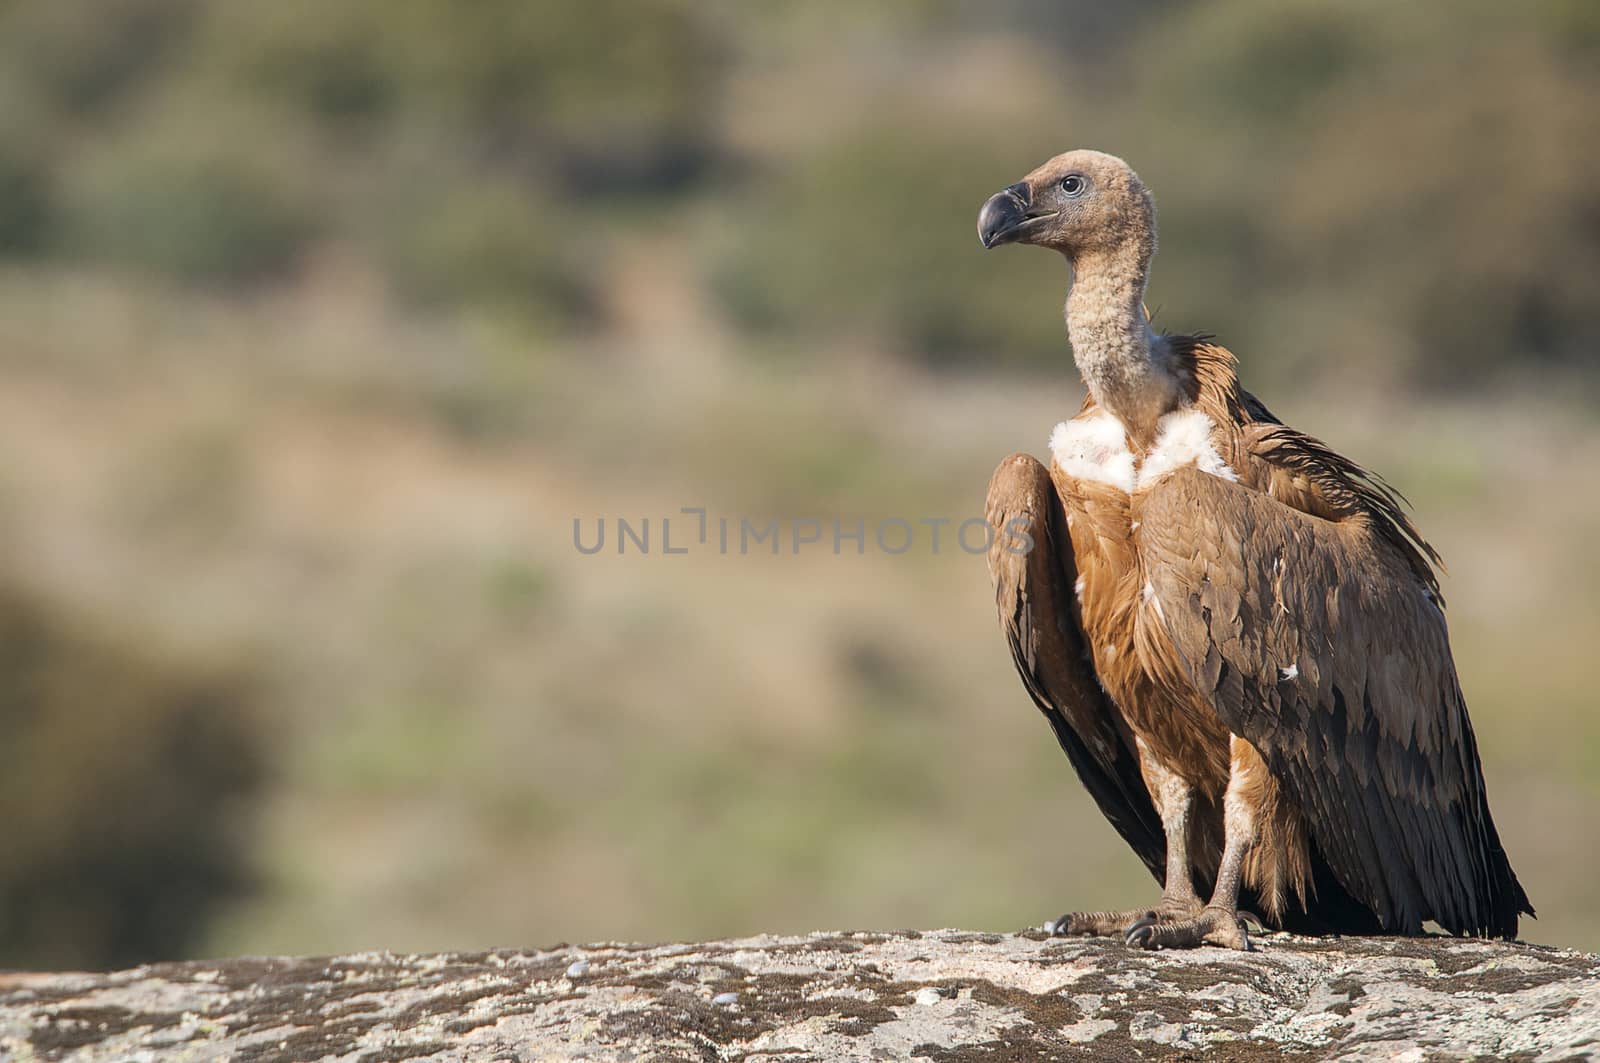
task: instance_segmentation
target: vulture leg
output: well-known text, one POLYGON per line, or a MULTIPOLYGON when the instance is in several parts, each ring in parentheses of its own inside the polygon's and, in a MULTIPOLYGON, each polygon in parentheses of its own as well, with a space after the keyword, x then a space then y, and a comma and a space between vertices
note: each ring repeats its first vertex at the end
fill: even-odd
POLYGON ((1244 862, 1258 839, 1261 807, 1270 776, 1257 751, 1237 735, 1231 737, 1230 781, 1224 799, 1224 851, 1211 900, 1196 917, 1174 922, 1161 922, 1151 917, 1130 926, 1125 937, 1128 944, 1151 949, 1189 947, 1210 944, 1246 951, 1252 948, 1238 904, 1244 862))
POLYGON ((1189 824, 1193 801, 1192 786, 1179 775, 1165 768, 1151 755, 1143 742, 1137 744, 1143 776, 1158 809, 1166 837, 1166 874, 1162 898, 1156 906, 1119 912, 1075 913, 1063 916, 1046 927, 1054 934, 1091 934, 1103 936, 1119 936, 1133 944, 1133 935, 1153 925, 1176 925, 1192 922, 1202 915, 1202 904, 1192 883, 1189 824))
MULTIPOLYGON (((1190 923, 1203 914, 1201 903, 1190 887, 1186 890, 1168 888, 1155 906, 1116 911, 1078 912, 1065 914, 1045 924, 1044 929, 1053 936, 1089 936, 1122 937, 1130 943, 1135 943, 1132 935, 1150 926, 1176 926, 1190 923)), ((1187 886, 1188 876, 1186 871, 1182 882, 1187 886)))

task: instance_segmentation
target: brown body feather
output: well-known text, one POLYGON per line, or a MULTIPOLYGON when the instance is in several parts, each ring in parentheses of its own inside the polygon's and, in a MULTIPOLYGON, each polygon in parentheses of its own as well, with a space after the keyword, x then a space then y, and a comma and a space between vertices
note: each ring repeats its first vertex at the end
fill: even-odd
MULTIPOLYGON (((1470 727, 1448 649, 1431 550, 1384 481, 1312 438, 1284 426, 1238 383, 1232 354, 1200 337, 1166 337, 1188 403, 1212 422, 1212 445, 1237 476, 1236 484, 1188 466, 1134 491, 1069 475, 1054 461, 1049 473, 1070 543, 1070 557, 1040 519, 1052 500, 1015 505, 1015 474, 997 473, 988 502, 1003 573, 1007 520, 1026 515, 1025 528, 1046 528, 1027 560, 1037 587, 1051 580, 1022 623, 1058 628, 1058 638, 1034 642, 1029 657, 1047 662, 1035 698, 1044 706, 1059 692, 1062 716, 1097 745, 1105 762, 1143 753, 1190 782, 1196 800, 1189 854, 1197 881, 1210 882, 1224 849, 1223 799, 1231 780, 1258 814, 1255 843, 1244 865, 1244 883, 1265 915, 1280 926, 1417 933, 1428 918, 1455 932, 1514 936, 1518 911, 1532 911, 1507 864, 1487 808, 1470 727), (1075 602, 1062 609, 1060 587, 1075 581, 1075 602), (1091 675, 1104 696, 1085 695, 1091 675), (1125 747, 1109 750, 1109 736, 1119 734, 1125 747)), ((1018 589, 996 578, 1001 610, 1016 646, 1018 589)), ((1091 396, 1078 418, 1100 412, 1091 396)), ((1146 788, 1159 815, 1159 787, 1146 788)), ((1131 442, 1138 463, 1150 449, 1131 442)))

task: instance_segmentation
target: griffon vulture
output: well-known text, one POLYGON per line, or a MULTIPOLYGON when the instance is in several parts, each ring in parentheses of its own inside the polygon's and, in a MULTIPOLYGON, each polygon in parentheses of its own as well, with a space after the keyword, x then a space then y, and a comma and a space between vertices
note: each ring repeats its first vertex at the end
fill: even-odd
POLYGON ((1122 160, 1099 152, 1075 150, 1052 159, 984 203, 977 224, 984 248, 1017 242, 1054 249, 1068 258, 1074 278, 1064 307, 1070 343, 1089 394, 1076 416, 1054 428, 1049 468, 1024 453, 1006 458, 990 481, 986 512, 994 533, 989 559, 1002 627, 1021 678, 1102 812, 1164 886, 1159 902, 1122 911, 1071 913, 1046 925, 1053 933, 1119 936, 1144 948, 1216 945, 1250 949, 1241 909, 1272 926, 1310 932, 1419 934, 1430 919, 1452 933, 1512 938, 1531 904, 1509 864, 1488 808, 1478 752, 1450 651, 1434 565, 1439 561, 1384 480, 1276 418, 1239 383, 1234 356, 1205 336, 1154 334, 1143 309, 1148 267, 1156 248, 1153 202, 1141 180, 1122 160))

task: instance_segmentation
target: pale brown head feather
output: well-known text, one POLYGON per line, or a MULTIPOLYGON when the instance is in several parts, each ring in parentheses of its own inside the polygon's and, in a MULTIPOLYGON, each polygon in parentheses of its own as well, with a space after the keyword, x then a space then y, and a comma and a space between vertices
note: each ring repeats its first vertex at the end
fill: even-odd
POLYGON ((1147 187, 1123 160, 1095 150, 1074 150, 1056 156, 987 201, 979 214, 979 237, 987 248, 1004 243, 1024 243, 1054 249, 1069 259, 1075 278, 1064 309, 1076 363, 1095 400, 1115 414, 1136 440, 1149 441, 1157 419, 1180 401, 1180 388, 1166 362, 1164 349, 1150 327, 1142 306, 1149 266, 1156 249, 1155 208, 1147 187))
POLYGON ((1024 177, 1034 211, 1054 210, 1056 214, 1021 241, 1055 249, 1075 261, 1084 255, 1105 255, 1131 248, 1142 271, 1156 250, 1155 206, 1149 190, 1128 164, 1120 158, 1094 150, 1072 150, 1049 160, 1024 177), (1075 195, 1067 192, 1070 177, 1085 182, 1075 195))

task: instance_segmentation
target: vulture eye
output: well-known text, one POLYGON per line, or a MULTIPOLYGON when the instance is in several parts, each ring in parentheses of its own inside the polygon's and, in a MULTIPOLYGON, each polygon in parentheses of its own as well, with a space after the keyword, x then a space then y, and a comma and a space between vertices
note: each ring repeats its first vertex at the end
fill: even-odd
POLYGON ((1061 179, 1060 186, 1064 194, 1070 197, 1080 196, 1086 188, 1086 181, 1080 175, 1072 174, 1061 179))

